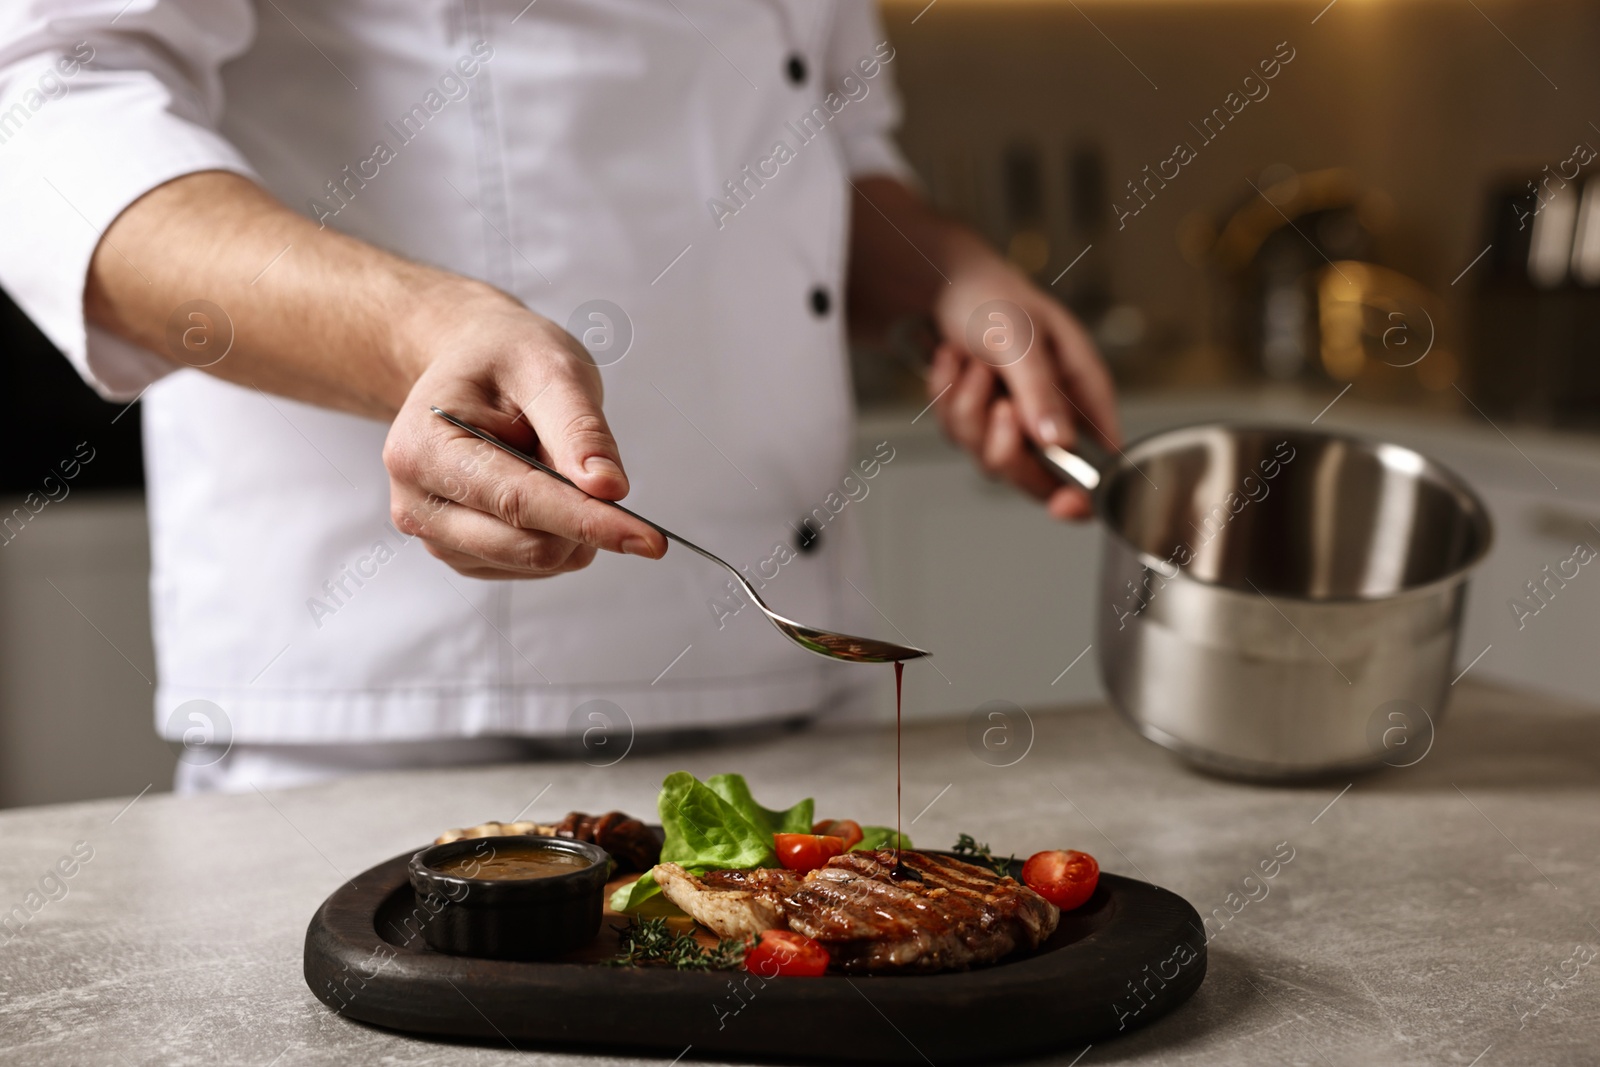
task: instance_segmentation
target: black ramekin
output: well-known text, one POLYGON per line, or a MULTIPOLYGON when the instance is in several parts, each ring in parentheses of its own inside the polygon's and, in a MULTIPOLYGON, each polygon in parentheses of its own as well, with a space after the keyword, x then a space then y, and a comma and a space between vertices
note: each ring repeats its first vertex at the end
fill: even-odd
POLYGON ((597 936, 603 913, 604 892, 613 864, 608 853, 595 845, 569 839, 519 835, 459 840, 426 848, 414 855, 409 864, 409 881, 423 909, 430 913, 424 924, 424 940, 435 950, 456 955, 515 960, 548 959, 587 944, 597 936), (579 856, 591 862, 587 867, 556 876, 517 880, 469 878, 440 872, 433 865, 468 853, 487 858, 495 849, 538 847, 579 856))

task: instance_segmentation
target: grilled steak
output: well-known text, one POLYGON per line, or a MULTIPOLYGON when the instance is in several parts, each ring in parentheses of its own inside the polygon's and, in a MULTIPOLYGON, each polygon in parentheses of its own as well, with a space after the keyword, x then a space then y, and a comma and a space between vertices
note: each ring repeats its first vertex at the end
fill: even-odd
POLYGON ((790 928, 827 945, 836 964, 847 972, 931 972, 962 969, 999 960, 1017 948, 1036 948, 1055 931, 1060 910, 1010 877, 1000 878, 989 870, 953 858, 903 851, 897 870, 893 852, 853 852, 831 859, 827 866, 807 875, 804 886, 788 898, 785 912, 790 928))
POLYGON ((986 869, 952 858, 908 851, 900 853, 898 868, 893 851, 846 853, 802 877, 783 870, 718 871, 697 878, 675 865, 658 865, 655 875, 670 900, 722 937, 744 936, 784 926, 825 944, 837 966, 848 973, 896 972, 923 973, 962 969, 999 960, 1017 948, 1037 948, 1055 931, 1060 911, 1029 888, 986 869))

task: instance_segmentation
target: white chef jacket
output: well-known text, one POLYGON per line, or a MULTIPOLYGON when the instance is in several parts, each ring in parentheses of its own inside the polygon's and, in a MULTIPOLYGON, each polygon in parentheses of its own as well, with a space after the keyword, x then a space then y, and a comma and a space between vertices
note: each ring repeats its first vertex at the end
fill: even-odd
MULTIPOLYGON (((381 452, 387 425, 242 388, 135 349, 85 322, 81 306, 87 265, 104 229, 140 194, 181 174, 219 168, 252 176, 293 208, 378 246, 495 284, 559 323, 593 299, 624 308, 634 338, 624 358, 604 355, 605 408, 630 474, 634 508, 753 571, 795 540, 800 520, 831 499, 857 462, 841 312, 851 175, 907 173, 889 137, 897 118, 892 55, 872 6, 859 0, 269 0, 14 0, 0 15, 0 283, 102 395, 142 399, 152 543, 157 727, 175 739, 185 726, 172 710, 200 698, 224 709, 234 742, 286 743, 565 733, 574 710, 594 698, 615 702, 640 730, 749 721, 841 706, 876 672, 815 657, 782 640, 751 607, 730 616, 726 574, 680 548, 659 562, 604 554, 580 573, 521 583, 462 578, 392 529, 381 452)), ((781 564, 765 598, 791 617, 860 632, 883 627, 863 597, 862 550, 847 510, 822 530, 817 550, 781 564)))

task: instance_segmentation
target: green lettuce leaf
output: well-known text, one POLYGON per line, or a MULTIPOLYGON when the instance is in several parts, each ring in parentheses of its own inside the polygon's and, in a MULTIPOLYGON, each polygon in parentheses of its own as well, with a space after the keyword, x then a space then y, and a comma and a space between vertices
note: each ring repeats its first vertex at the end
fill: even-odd
POLYGON ((608 904, 613 911, 638 915, 647 918, 684 915, 684 913, 663 896, 651 873, 646 872, 641 878, 614 891, 608 904))
POLYGON ((914 848, 908 835, 898 834, 894 828, 878 826, 863 826, 863 840, 852 847, 851 851, 864 850, 879 850, 897 847, 897 838, 899 848, 908 850, 914 848))
MULTIPOLYGON (((658 800, 658 810, 665 833, 661 861, 676 863, 693 873, 702 874, 711 870, 778 866, 772 835, 782 832, 810 832, 815 803, 808 798, 783 811, 768 810, 755 801, 742 775, 720 774, 703 783, 687 772, 675 772, 665 779, 658 800)), ((668 904, 656 899, 661 891, 649 872, 634 883, 619 888, 610 899, 614 911, 638 914, 648 907, 668 904)))
POLYGON ((745 868, 776 865, 771 824, 777 813, 770 813, 754 803, 742 778, 721 775, 719 784, 734 800, 725 799, 722 793, 685 772, 677 772, 665 778, 657 806, 665 832, 661 861, 677 863, 698 874, 703 870, 745 868))
POLYGON ((736 774, 723 774, 710 777, 705 784, 749 820, 763 827, 769 834, 786 833, 810 833, 814 822, 814 801, 808 798, 783 811, 774 811, 765 808, 755 801, 744 778, 736 774))

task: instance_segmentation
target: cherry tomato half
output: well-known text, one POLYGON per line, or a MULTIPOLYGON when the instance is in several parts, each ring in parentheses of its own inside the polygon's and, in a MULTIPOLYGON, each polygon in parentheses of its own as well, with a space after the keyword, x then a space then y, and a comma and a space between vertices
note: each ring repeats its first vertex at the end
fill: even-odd
POLYGON ((1099 879, 1099 867, 1094 858, 1083 852, 1067 850, 1052 850, 1036 853, 1025 862, 1022 874, 1024 883, 1063 911, 1069 911, 1082 905, 1093 893, 1099 879))
POLYGON ((764 978, 780 976, 808 977, 824 975, 830 963, 829 953, 821 943, 794 932, 785 930, 766 930, 761 934, 759 942, 746 953, 745 969, 764 978))
POLYGON ((820 820, 811 829, 814 834, 842 837, 844 843, 844 850, 848 851, 863 840, 864 836, 861 826, 854 820, 846 819, 842 820, 820 820))
POLYGON ((826 865, 827 861, 845 850, 844 841, 841 837, 812 834, 780 833, 775 835, 775 850, 782 866, 790 870, 803 873, 826 865))

